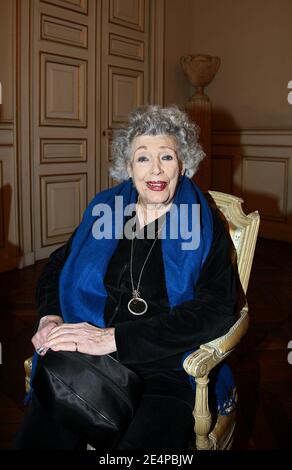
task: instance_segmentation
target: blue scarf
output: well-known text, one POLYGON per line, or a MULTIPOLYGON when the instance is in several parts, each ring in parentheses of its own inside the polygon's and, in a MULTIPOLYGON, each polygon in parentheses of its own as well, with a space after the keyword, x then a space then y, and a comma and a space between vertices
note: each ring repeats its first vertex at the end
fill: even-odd
MULTIPOLYGON (((82 221, 74 237, 70 254, 62 271, 60 279, 60 303, 64 321, 72 323, 86 321, 100 327, 105 327, 104 309, 107 298, 107 292, 103 282, 109 262, 118 245, 119 239, 112 236, 116 231, 119 236, 123 228, 123 219, 117 229, 117 218, 115 212, 115 196, 122 196, 122 205, 119 209, 125 212, 125 208, 131 204, 133 208, 137 200, 137 192, 130 179, 128 181, 110 189, 97 194, 86 210, 82 221), (98 204, 107 204, 110 209, 107 221, 112 233, 106 232, 104 238, 98 240, 92 235, 93 225, 98 220, 92 216, 92 212, 96 212, 98 204)), ((182 176, 175 195, 173 207, 179 207, 183 204, 188 217, 183 218, 189 222, 188 227, 184 226, 183 221, 178 218, 178 239, 171 239, 171 218, 174 212, 167 211, 164 230, 165 235, 162 239, 162 249, 167 291, 170 307, 173 307, 187 300, 192 300, 195 296, 195 285, 197 281, 203 264, 209 252, 213 237, 213 227, 212 214, 208 204, 201 192, 188 178, 182 176), (182 244, 192 243, 187 238, 187 230, 190 228, 193 204, 199 204, 201 213, 194 231, 200 233, 199 246, 194 250, 182 249, 182 244)))
MULTIPOLYGON (((131 204, 133 211, 138 197, 137 192, 131 179, 114 187, 97 194, 86 209, 81 223, 73 239, 70 254, 62 270, 59 283, 60 302, 63 319, 67 323, 89 322, 101 328, 105 327, 104 311, 107 298, 107 291, 103 282, 109 262, 122 236, 125 219, 128 214, 127 209, 131 204), (99 224, 101 220, 105 221, 103 238, 98 239, 93 235, 95 224, 99 224), (120 197, 118 210, 116 196, 120 197)), ((205 260, 208 255, 213 239, 213 222, 211 210, 205 198, 197 186, 184 175, 179 182, 171 210, 166 213, 163 236, 161 243, 166 285, 169 302, 171 308, 185 301, 194 299, 196 294, 195 287, 205 260), (187 233, 194 221, 193 210, 195 204, 200 206, 200 216, 196 220, 197 224, 193 233, 199 234, 198 244, 192 249, 182 249, 183 244, 191 243, 191 236, 187 239, 187 233), (177 238, 171 238, 173 207, 184 208, 182 219, 178 216, 177 238)), ((226 392, 225 387, 221 390, 219 385, 220 399, 220 405, 226 398, 226 392)), ((232 385, 227 379, 227 384, 229 392, 232 385)), ((227 376, 223 372, 223 380, 227 376)))

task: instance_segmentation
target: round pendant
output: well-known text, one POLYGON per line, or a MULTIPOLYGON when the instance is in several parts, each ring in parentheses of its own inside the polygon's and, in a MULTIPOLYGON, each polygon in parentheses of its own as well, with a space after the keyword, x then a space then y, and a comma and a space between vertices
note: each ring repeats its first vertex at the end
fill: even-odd
POLYGON ((136 298, 132 298, 128 303, 128 310, 134 315, 142 315, 147 311, 148 307, 148 306, 145 300, 139 297, 134 297, 136 298))

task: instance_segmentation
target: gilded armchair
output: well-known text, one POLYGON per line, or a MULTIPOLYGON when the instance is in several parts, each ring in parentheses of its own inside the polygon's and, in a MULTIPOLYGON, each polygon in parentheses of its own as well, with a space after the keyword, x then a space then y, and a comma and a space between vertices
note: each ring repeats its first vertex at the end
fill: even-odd
MULTIPOLYGON (((248 328, 248 305, 246 304, 241 311, 239 319, 225 335, 200 346, 200 348, 188 356, 184 361, 183 366, 186 372, 195 378, 196 384, 196 390, 195 405, 193 413, 195 421, 194 427, 196 439, 194 448, 202 450, 230 449, 233 439, 236 411, 227 416, 218 415, 212 429, 212 417, 209 409, 208 390, 209 375, 210 371, 230 354, 245 334, 248 328)), ((244 292, 246 293, 248 285, 260 221, 260 217, 258 211, 245 215, 242 208, 243 199, 222 192, 208 191, 227 221, 230 234, 236 249, 239 275, 244 292)))

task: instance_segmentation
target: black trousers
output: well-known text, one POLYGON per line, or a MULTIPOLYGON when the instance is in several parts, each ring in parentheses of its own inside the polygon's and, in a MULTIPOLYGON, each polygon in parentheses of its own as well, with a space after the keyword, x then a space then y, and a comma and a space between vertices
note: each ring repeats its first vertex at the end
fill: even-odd
MULTIPOLYGON (((115 449, 123 451, 155 450, 160 451, 175 450, 179 451, 187 450, 193 427, 192 407, 186 401, 170 396, 150 394, 145 394, 126 433, 115 449)), ((20 428, 13 443, 13 449, 40 450, 79 450, 86 449, 86 443, 77 435, 64 428, 53 420, 41 406, 35 396, 34 396, 27 410, 20 428)), ((101 452, 109 449, 96 449, 101 452)))

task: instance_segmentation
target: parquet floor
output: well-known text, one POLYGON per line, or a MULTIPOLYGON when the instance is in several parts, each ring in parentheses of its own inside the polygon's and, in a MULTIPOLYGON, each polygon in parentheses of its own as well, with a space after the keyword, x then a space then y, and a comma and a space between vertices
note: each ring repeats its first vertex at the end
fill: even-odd
MULTIPOLYGON (((292 382, 292 366, 288 362, 288 343, 292 338, 292 244, 259 239, 256 250, 248 294, 251 321, 249 330, 242 343, 233 354, 231 360, 238 387, 239 399, 238 421, 234 445, 234 450, 265 450, 288 449, 291 442, 292 404, 291 386, 292 382)), ((34 266, 0 275, 0 307, 1 311, 0 332, 0 339, 2 347, 2 363, 0 367, 0 449, 8 449, 13 435, 23 415, 24 381, 23 360, 34 352, 30 340, 33 333, 36 314, 34 304, 34 291, 37 279, 46 261, 39 261, 34 266)))

